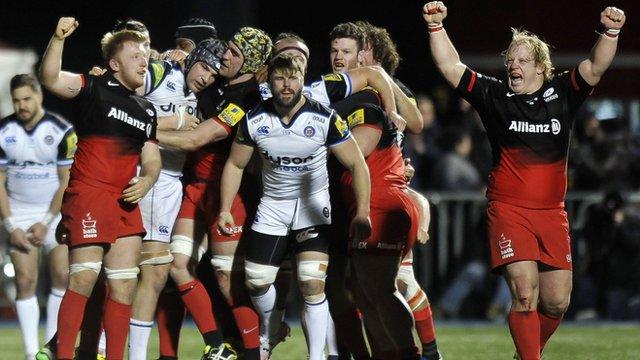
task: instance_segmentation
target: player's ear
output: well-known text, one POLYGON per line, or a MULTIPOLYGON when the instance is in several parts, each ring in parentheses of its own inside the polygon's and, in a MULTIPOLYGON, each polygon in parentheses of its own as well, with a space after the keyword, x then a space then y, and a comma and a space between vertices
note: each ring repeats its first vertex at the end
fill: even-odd
POLYGON ((536 64, 536 73, 539 75, 541 75, 545 73, 545 69, 543 64, 536 64))
POLYGON ((365 66, 365 61, 364 54, 366 50, 363 49, 358 51, 357 58, 359 66, 365 66))
POLYGON ((114 72, 120 71, 119 70, 119 64, 117 60, 113 58, 111 58, 108 62, 109 68, 114 72))

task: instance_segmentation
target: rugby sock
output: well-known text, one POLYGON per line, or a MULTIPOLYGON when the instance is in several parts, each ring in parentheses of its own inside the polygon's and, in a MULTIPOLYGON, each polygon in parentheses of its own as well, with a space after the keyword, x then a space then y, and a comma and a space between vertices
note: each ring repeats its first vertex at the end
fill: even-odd
POLYGON ((159 339, 159 344, 161 359, 166 358, 166 359, 177 358, 179 340, 180 332, 185 315, 185 308, 180 298, 176 292, 162 292, 159 297, 156 315, 158 327, 159 339))
POLYGON ((77 334, 79 332, 88 298, 72 290, 67 289, 60 305, 57 328, 58 330, 57 359, 73 359, 77 334))
POLYGON ((107 359, 112 360, 118 360, 123 359, 124 353, 129 327, 129 322, 131 315, 131 305, 120 303, 109 297, 108 297, 106 301, 103 321, 106 338, 106 351, 107 359))
POLYGON ((57 321, 59 308, 66 289, 51 288, 51 291, 48 296, 46 308, 47 315, 46 322, 46 326, 45 339, 47 342, 52 338, 56 331, 57 325, 57 321))
POLYGON ((540 324, 537 312, 536 310, 520 312, 512 311, 508 314, 508 319, 511 335, 515 344, 517 352, 522 360, 540 360, 540 324))
POLYGON ((422 352, 423 357, 429 360, 436 360, 439 358, 436 339, 435 327, 433 321, 431 308, 428 304, 425 308, 412 312, 415 320, 415 327, 419 337, 423 349, 422 352))
POLYGON ((250 306, 236 306, 232 310, 236 323, 241 335, 245 349, 258 349, 260 345, 259 332, 259 319, 257 314, 250 306))
POLYGON ((286 309, 278 307, 278 302, 276 299, 273 309, 270 314, 269 319, 269 327, 268 332, 270 340, 276 339, 280 337, 280 332, 283 325, 284 317, 286 309))
POLYGON ((257 312, 258 312, 260 319, 261 328, 260 329, 261 334, 260 335, 264 338, 269 338, 271 313, 274 309, 274 307, 276 300, 276 291, 274 286, 270 285, 268 291, 262 295, 256 296, 251 296, 251 299, 257 312))
POLYGON ((218 346, 222 343, 222 338, 218 331, 212 308, 212 303, 206 290, 202 284, 197 280, 192 281, 178 286, 181 297, 187 309, 192 316, 207 345, 218 346), (218 333, 214 336, 212 333, 218 333), (220 341, 217 340, 219 336, 220 341))
POLYGON ((323 295, 322 301, 311 303, 305 300, 304 309, 304 319, 306 324, 308 349, 309 355, 308 360, 324 360, 324 350, 326 339, 329 314, 329 309, 326 297, 323 295))
POLYGON ((38 334, 39 312, 39 307, 36 295, 26 299, 20 299, 16 300, 16 310, 22 335, 25 353, 27 355, 35 355, 38 351, 38 334))
POLYGON ((96 353, 96 348, 99 354, 105 355, 106 349, 106 339, 104 333, 102 319, 108 290, 105 282, 98 280, 95 284, 92 293, 87 302, 86 308, 91 310, 85 312, 82 323, 80 342, 78 349, 84 353, 96 353))
POLYGON ((148 342, 153 325, 153 321, 144 321, 131 318, 129 324, 129 360, 145 360, 147 357, 147 352, 148 342))
POLYGON ((554 317, 551 317, 540 312, 538 312, 539 321, 540 325, 540 354, 550 338, 557 329, 562 321, 562 317, 558 318, 554 317))
POLYGON ((327 327, 327 334, 326 339, 327 353, 329 357, 335 356, 336 358, 339 354, 338 347, 337 343, 335 325, 332 318, 330 312, 328 316, 327 327))

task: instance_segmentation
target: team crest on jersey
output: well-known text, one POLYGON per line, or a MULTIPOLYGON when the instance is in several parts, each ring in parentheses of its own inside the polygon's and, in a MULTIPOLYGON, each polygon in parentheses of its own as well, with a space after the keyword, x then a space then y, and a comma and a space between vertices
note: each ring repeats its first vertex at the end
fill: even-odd
POLYGON ((549 102, 558 98, 560 96, 556 93, 554 93, 554 88, 552 87, 548 89, 543 93, 543 97, 545 102, 549 102))
POLYGON ((225 122, 228 126, 232 127, 242 119, 245 113, 240 107, 233 103, 229 103, 225 109, 219 114, 219 118, 225 122))
POLYGON ((348 115, 347 120, 348 125, 349 129, 351 129, 356 126, 359 125, 363 124, 365 120, 364 113, 364 109, 361 108, 348 115))
POLYGON ((17 141, 15 136, 9 136, 5 138, 5 144, 10 145, 15 144, 17 141))
POLYGON ((267 126, 260 126, 256 131, 257 134, 260 135, 265 136, 269 134, 270 130, 271 129, 267 126))
POLYGON ((54 143, 54 139, 52 135, 46 135, 44 139, 45 144, 48 145, 52 145, 54 143))
POLYGON ((175 92, 176 88, 175 90, 175 84, 173 82, 169 81, 166 82, 166 87, 170 90, 174 92, 175 92))
POLYGON ((308 126, 304 128, 303 132, 305 136, 309 138, 315 135, 315 130, 312 126, 308 126))
POLYGON ((336 119, 334 123, 335 126, 339 133, 343 136, 346 134, 348 130, 348 126, 346 122, 338 115, 336 115, 336 119))

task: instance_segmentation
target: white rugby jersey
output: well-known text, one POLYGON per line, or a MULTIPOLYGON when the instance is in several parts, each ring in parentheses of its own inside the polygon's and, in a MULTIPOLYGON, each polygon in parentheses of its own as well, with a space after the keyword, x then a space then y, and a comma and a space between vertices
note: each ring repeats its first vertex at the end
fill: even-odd
POLYGON ((7 176, 6 188, 9 197, 20 202, 39 204, 49 204, 59 186, 57 167, 67 167, 72 164, 77 142, 77 138, 71 124, 54 114, 45 111, 44 116, 30 132, 24 128, 22 121, 13 114, 0 121, 0 167, 6 170, 7 176))
MULTIPOLYGON (((185 81, 186 74, 184 74, 178 62, 168 61, 152 61, 149 65, 148 71, 145 80, 145 92, 144 97, 154 105, 158 117, 165 116, 170 116, 177 112, 180 106, 185 107, 185 114, 197 116, 197 103, 196 96, 187 87, 185 81)), ((177 150, 169 149, 160 147, 160 151, 162 160, 162 172, 169 175, 177 177, 181 176, 186 157, 185 152, 177 150)))
POLYGON ((326 164, 328 155, 327 148, 343 142, 351 136, 347 123, 334 111, 309 98, 292 118, 288 125, 283 124, 273 105, 272 100, 265 101, 249 112, 241 121, 239 130, 235 141, 244 144, 254 146, 261 153, 262 165, 263 195, 276 199, 295 199, 308 196, 328 188, 328 174, 326 164))
MULTIPOLYGON (((320 80, 313 82, 309 85, 305 85, 303 89, 303 94, 308 98, 315 100, 325 106, 329 106, 333 103, 352 95, 352 87, 351 78, 345 73, 333 73, 331 74, 323 75, 320 80)), ((271 98, 272 94, 268 83, 266 82, 259 85, 261 95, 264 100, 271 98)))

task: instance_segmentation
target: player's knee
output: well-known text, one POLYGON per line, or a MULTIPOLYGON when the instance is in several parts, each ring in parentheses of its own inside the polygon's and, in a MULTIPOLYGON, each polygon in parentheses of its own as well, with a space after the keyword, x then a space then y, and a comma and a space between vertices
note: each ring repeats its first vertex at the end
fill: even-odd
POLYGON ((561 297, 549 300, 540 300, 541 307, 540 311, 549 316, 558 318, 563 316, 567 310, 569 306, 570 302, 570 296, 561 297))
POLYGON ((531 282, 526 279, 512 279, 512 298, 514 306, 521 310, 532 310, 536 308, 538 299, 538 289, 537 285, 531 282))
POLYGON ((51 286, 54 288, 66 288, 69 278, 69 274, 68 270, 60 268, 61 269, 55 268, 51 273, 51 286))
MULTIPOLYGON (((308 260, 306 261, 300 261, 298 265, 298 279, 301 291, 306 301, 311 301, 306 297, 311 297, 315 298, 319 295, 324 296, 324 288, 326 276, 326 272, 328 261, 314 260, 308 260)), ((319 301, 316 298, 314 302, 319 301)))
POLYGON ((412 310, 417 309, 423 302, 427 301, 426 295, 415 278, 413 267, 412 263, 407 263, 400 266, 396 280, 399 290, 405 299, 409 304, 412 310))
POLYGON ((82 263, 69 264, 69 283, 68 288, 85 296, 89 296, 96 282, 102 267, 102 262, 86 262, 82 263))
POLYGON ((272 284, 274 283, 278 272, 278 267, 270 265, 260 264, 247 260, 245 260, 245 267, 246 285, 250 292, 253 293, 262 292, 272 284))
POLYGON ((187 236, 183 235, 173 235, 171 238, 170 250, 171 254, 181 254, 186 256, 190 258, 194 258, 198 263, 203 256, 205 255, 206 249, 199 245, 196 251, 195 249, 195 244, 193 239, 187 236))
POLYGON ((141 279, 140 277, 141 286, 149 288, 158 293, 165 287, 168 277, 168 270, 166 267, 152 266, 145 269, 141 271, 141 279))
POLYGON ((211 260, 211 264, 216 272, 225 272, 230 273, 233 268, 234 256, 230 255, 213 255, 211 260))
POLYGON ((18 298, 24 298, 32 296, 35 292, 37 283, 37 272, 31 273, 22 273, 16 276, 16 290, 18 298))

